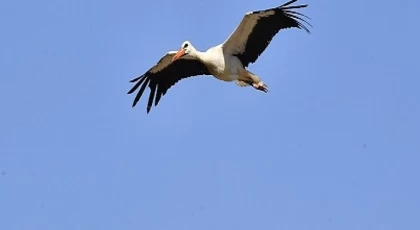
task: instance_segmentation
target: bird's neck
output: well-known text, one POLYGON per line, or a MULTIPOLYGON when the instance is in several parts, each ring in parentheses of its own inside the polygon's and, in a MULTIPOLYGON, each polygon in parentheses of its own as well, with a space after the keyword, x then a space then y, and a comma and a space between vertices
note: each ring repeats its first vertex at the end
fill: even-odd
POLYGON ((194 49, 190 54, 192 57, 197 59, 203 61, 205 57, 204 53, 205 55, 205 53, 194 49))

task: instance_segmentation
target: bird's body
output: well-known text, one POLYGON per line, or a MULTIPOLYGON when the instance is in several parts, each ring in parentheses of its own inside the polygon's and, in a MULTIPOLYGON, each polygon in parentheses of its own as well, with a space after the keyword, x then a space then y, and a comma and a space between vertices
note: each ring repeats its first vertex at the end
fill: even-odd
POLYGON ((297 0, 293 0, 280 6, 265 10, 248 12, 238 26, 232 33, 223 43, 210 48, 204 52, 197 50, 189 41, 185 41, 178 51, 171 51, 161 58, 155 66, 150 69, 144 74, 131 80, 135 84, 128 93, 131 94, 140 87, 139 91, 136 96, 133 103, 133 107, 137 104, 146 87, 149 86, 150 92, 147 109, 147 113, 151 109, 154 99, 155 107, 158 103, 162 96, 166 94, 167 90, 180 80, 189 77, 201 75, 211 75, 222 81, 229 82, 235 81, 238 86, 252 86, 256 89, 261 91, 268 92, 267 85, 262 82, 260 78, 246 69, 249 64, 255 62, 268 45, 279 30, 292 27, 301 28, 310 31, 299 21, 305 21, 300 16, 307 17, 302 14, 291 10, 292 9, 307 7, 306 5, 292 6, 287 6, 297 0))
POLYGON ((205 52, 198 52, 196 57, 202 62, 203 62, 206 67, 210 73, 212 75, 218 79, 229 82, 238 79, 238 76, 241 70, 245 70, 242 64, 238 58, 234 56, 225 54, 222 45, 217 45, 219 46, 212 47, 205 52))

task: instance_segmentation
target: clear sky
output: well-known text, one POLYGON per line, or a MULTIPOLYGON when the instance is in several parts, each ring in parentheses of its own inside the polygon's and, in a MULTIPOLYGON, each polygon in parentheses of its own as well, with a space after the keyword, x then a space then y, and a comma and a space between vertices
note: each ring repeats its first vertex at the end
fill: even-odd
POLYGON ((418 12, 420 2, 412 0, 405 2, 301 0, 297 3, 308 3, 309 7, 300 11, 312 18, 312 35, 296 29, 283 31, 277 35, 267 50, 250 69, 268 83, 269 94, 204 77, 184 80, 169 90, 157 106, 147 116, 145 96, 135 109, 130 107, 134 96, 126 94, 132 85, 127 81, 141 74, 153 65, 169 50, 177 50, 183 41, 188 40, 199 50, 204 50, 223 41, 239 23, 245 12, 280 5, 287 0, 147 1, 52 0, 24 1, 3 1, 0 5, 0 74, 1 78, 0 91, 1 118, 0 123, 0 230, 82 230, 103 229, 186 230, 277 229, 300 230, 369 230, 420 229, 420 167, 420 90, 418 12))

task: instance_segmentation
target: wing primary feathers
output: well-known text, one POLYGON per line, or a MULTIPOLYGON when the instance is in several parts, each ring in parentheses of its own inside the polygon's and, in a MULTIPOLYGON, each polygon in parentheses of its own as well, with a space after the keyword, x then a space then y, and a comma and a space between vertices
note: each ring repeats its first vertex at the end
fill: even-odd
POLYGON ((281 5, 282 7, 285 6, 289 5, 297 1, 298 0, 292 0, 290 1, 285 3, 281 5))
POLYGON ((142 82, 147 78, 142 76, 140 77, 135 78, 138 80, 139 79, 141 80, 137 82, 130 90, 127 94, 130 94, 134 92, 142 83, 142 82), (144 77, 141 79, 139 78, 144 77))
MULTIPOLYGON (((296 11, 291 11, 287 10, 285 11, 292 14, 296 14, 305 18, 309 20, 311 20, 311 18, 304 14, 296 11)), ((308 21, 307 23, 309 24, 308 21)))
POLYGON ((129 81, 130 82, 132 83, 137 81, 139 79, 143 77, 144 75, 137 77, 129 81))
POLYGON ((287 14, 287 16, 293 19, 295 19, 295 20, 299 27, 303 29, 309 33, 310 33, 310 30, 304 25, 300 22, 298 21, 300 20, 306 23, 310 26, 313 26, 305 20, 301 18, 298 16, 291 14, 287 14))
POLYGON ((285 9, 292 9, 303 8, 308 6, 308 4, 299 5, 295 6, 287 6, 289 5, 297 1, 298 0, 292 0, 290 1, 285 3, 280 6, 280 8, 285 9))
POLYGON ((150 80, 150 78, 147 78, 147 79, 142 86, 136 96, 133 102, 132 108, 133 107, 134 107, 140 99, 140 98, 142 95, 147 85, 150 80))
POLYGON ((303 8, 309 6, 306 4, 302 5, 292 6, 285 7, 281 7, 281 9, 285 10, 296 9, 303 8))
POLYGON ((151 83, 149 87, 150 87, 150 91, 147 107, 147 113, 149 113, 153 104, 153 102, 156 92, 156 83, 151 83))
POLYGON ((155 106, 157 106, 161 98, 162 94, 162 89, 163 85, 161 84, 159 84, 157 88, 157 90, 155 102, 155 106))

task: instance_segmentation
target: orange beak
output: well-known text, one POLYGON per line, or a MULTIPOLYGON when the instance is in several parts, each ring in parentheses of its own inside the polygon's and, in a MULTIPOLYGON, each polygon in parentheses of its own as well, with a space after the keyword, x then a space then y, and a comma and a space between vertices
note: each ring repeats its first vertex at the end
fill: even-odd
POLYGON ((174 61, 185 55, 185 50, 181 48, 172 59, 172 61, 174 61))

